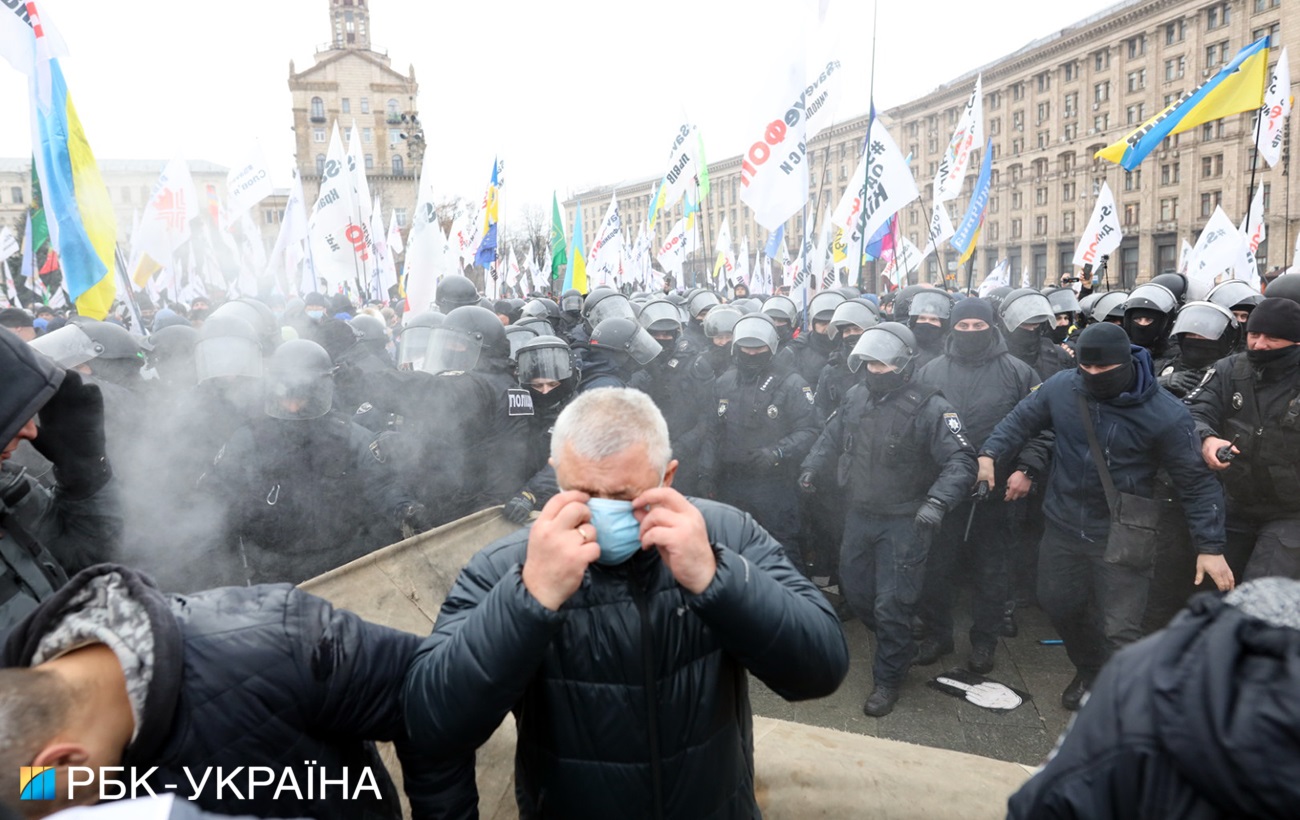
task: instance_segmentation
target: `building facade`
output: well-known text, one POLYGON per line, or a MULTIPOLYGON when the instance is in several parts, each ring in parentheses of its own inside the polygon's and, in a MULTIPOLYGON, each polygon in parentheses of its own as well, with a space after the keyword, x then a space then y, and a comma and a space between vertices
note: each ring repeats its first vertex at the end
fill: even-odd
POLYGON ((312 66, 299 72, 290 61, 288 86, 291 94, 296 160, 308 204, 314 202, 318 194, 332 129, 337 126, 346 147, 351 129, 356 126, 371 193, 381 197, 385 207, 397 210, 400 224, 406 223, 406 208, 415 200, 416 186, 423 153, 423 135, 418 123, 418 85, 412 65, 405 76, 392 68, 389 55, 371 48, 368 0, 326 0, 331 34, 330 42, 317 48, 312 66))
MULTIPOLYGON (((1001 259, 1009 260, 1014 285, 1025 269, 1036 287, 1067 272, 1103 180, 1115 195, 1125 238, 1108 263, 1107 286, 1123 288, 1176 268, 1182 239, 1194 242, 1218 204, 1237 223, 1243 219, 1249 202, 1254 139, 1254 116, 1242 113, 1169 138, 1131 173, 1093 156, 1214 74, 1243 47, 1264 36, 1272 37, 1272 65, 1285 45, 1300 45, 1300 3, 1295 0, 1128 0, 943 85, 927 95, 881 114, 901 152, 910 154, 921 197, 900 214, 901 230, 920 248, 925 244, 936 169, 978 75, 983 77, 985 136, 993 141, 991 194, 971 273, 976 283, 1001 259)), ((811 180, 809 215, 838 202, 857 163, 868 118, 862 116, 823 131, 809 145, 811 180)), ((1268 238, 1257 253, 1261 271, 1288 265, 1300 217, 1287 172, 1294 122, 1289 122, 1283 161, 1271 169, 1259 158, 1254 181, 1263 188, 1268 238)), ((735 245, 748 235, 751 254, 767 236, 739 201, 739 155, 708 166, 713 187, 704 207, 706 236, 713 237, 726 216, 735 245)), ((625 225, 641 225, 658 178, 617 190, 625 225)), ((927 258, 918 278, 938 282, 946 276, 964 286, 968 271, 957 271, 957 254, 950 247, 927 258)), ((588 237, 603 217, 611 190, 585 191, 566 203, 570 215, 580 199, 588 237)), ((962 197, 948 204, 955 225, 964 214, 980 157, 975 156, 962 197)), ((796 253, 803 220, 801 213, 787 223, 787 239, 796 253)), ((712 246, 696 254, 695 269, 703 269, 712 246)), ((671 218, 660 222, 659 239, 680 213, 680 205, 671 218)), ((866 287, 877 287, 869 265, 866 287)))

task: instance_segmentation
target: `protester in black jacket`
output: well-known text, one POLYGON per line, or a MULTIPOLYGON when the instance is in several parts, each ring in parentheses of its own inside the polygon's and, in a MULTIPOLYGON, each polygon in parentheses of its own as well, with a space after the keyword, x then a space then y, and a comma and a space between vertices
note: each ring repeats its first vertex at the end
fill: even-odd
MULTIPOLYGON (((221 588, 188 596, 164 595, 142 576, 122 566, 102 565, 83 571, 16 628, 5 645, 0 690, 0 790, 15 795, 19 766, 135 766, 137 774, 159 767, 147 780, 158 794, 170 783, 203 808, 266 817, 309 817, 354 820, 402 817, 397 794, 370 741, 395 741, 414 817, 471 817, 476 799, 472 757, 444 758, 429 744, 413 756, 402 721, 399 686, 419 638, 372 624, 287 585, 221 588), (276 782, 250 790, 249 774, 238 777, 239 789, 217 789, 217 771, 269 766, 276 782), (276 790, 291 777, 299 790, 276 790), (321 777, 348 784, 323 788, 321 777), (197 789, 206 768, 212 776, 197 789)), ((99 788, 87 787, 75 802, 94 802, 99 788)), ((50 812, 64 805, 51 801, 50 812)))
POLYGON ((1075 708, 1105 660, 1123 645, 1138 639, 1152 570, 1103 561, 1112 516, 1100 474, 1092 456, 1079 401, 1084 398, 1117 492, 1154 498, 1156 473, 1162 465, 1173 479, 1187 517, 1196 556, 1197 584, 1206 573, 1223 589, 1231 588, 1234 579, 1222 555, 1225 543, 1223 489, 1201 459, 1191 416, 1180 401, 1158 387, 1148 351, 1131 344, 1121 328, 1106 322, 1086 328, 1077 341, 1078 370, 1055 375, 1016 406, 979 450, 979 480, 994 482, 994 464, 1019 449, 1044 429, 1054 429, 1053 468, 1046 487, 1044 512, 1049 523, 1040 546, 1038 600, 1050 616, 1078 672, 1061 699, 1067 709, 1075 708))
POLYGON ((1008 820, 1191 818, 1294 818, 1300 798, 1300 701, 1294 695, 1300 685, 1300 583, 1278 577, 1249 582, 1222 598, 1210 593, 1199 595, 1168 628, 1118 653, 1104 668, 1086 702, 1046 765, 1009 800, 1008 820))
POLYGON ((459 576, 408 673, 404 697, 409 734, 432 753, 471 754, 511 711, 517 720, 516 793, 521 817, 616 817, 757 818, 747 671, 789 700, 819 697, 834 691, 847 672, 847 648, 837 619, 822 595, 794 569, 774 540, 738 509, 677 494, 665 421, 648 397, 634 390, 605 389, 582 394, 561 414, 551 439, 561 491, 528 528, 480 550, 459 576))

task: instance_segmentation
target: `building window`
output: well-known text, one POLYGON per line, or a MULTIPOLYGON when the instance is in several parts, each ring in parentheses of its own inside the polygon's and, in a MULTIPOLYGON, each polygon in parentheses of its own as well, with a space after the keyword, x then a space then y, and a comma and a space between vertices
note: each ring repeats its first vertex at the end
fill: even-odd
POLYGON ((1184 41, 1186 34, 1186 25, 1185 20, 1179 20, 1166 24, 1165 29, 1165 41, 1166 45, 1171 45, 1184 41))
POLYGON ((1001 104, 1001 93, 997 91, 993 91, 988 94, 986 99, 987 105, 990 110, 997 110, 1001 104))
POLYGON ((999 134, 1001 130, 1000 123, 1001 125, 1001 117, 994 117, 989 120, 989 134, 994 135, 999 134))
POLYGON ((1161 185, 1167 185, 1178 184, 1180 180, 1180 163, 1175 162, 1171 163, 1166 163, 1161 165, 1161 185))
POLYGON ((364 166, 367 171, 372 170, 374 166, 374 158, 373 154, 368 153, 364 155, 364 166))
POLYGON ((390 98, 387 102, 386 107, 386 115, 389 123, 400 122, 400 112, 398 100, 394 98, 390 98))
POLYGON ((1163 107, 1168 107, 1182 99, 1182 90, 1166 94, 1163 96, 1163 107))
POLYGON ((363 114, 367 114, 371 113, 370 111, 369 98, 364 96, 360 98, 360 112, 363 114))
POLYGON ((1048 189, 1045 187, 1038 187, 1036 190, 1036 205, 1046 205, 1048 201, 1048 189))
POLYGON ((322 128, 315 128, 313 131, 313 141, 316 143, 326 143, 326 130, 322 128))
POLYGON ((1075 213, 1072 211, 1065 211, 1062 215, 1062 232, 1066 234, 1072 234, 1075 230, 1075 213))
POLYGON ((1064 110, 1063 117, 1068 118, 1076 116, 1078 112, 1078 92, 1072 92, 1064 96, 1063 101, 1064 110))
POLYGON ((1276 8, 1280 6, 1280 0, 1254 0, 1254 12, 1261 12, 1272 8, 1276 8))
POLYGON ((1222 191, 1211 191, 1201 193, 1200 211, 1202 218, 1209 218, 1212 214, 1215 208, 1221 204, 1222 195, 1222 191))
POLYGON ((1075 182, 1067 182, 1062 185, 1062 200, 1068 202, 1074 201, 1076 195, 1077 187, 1075 182))
POLYGON ((1185 74, 1186 60, 1185 56, 1180 56, 1166 60, 1164 64, 1165 69, 1164 73, 1165 81, 1168 82, 1182 78, 1185 74))
POLYGON ((999 223, 995 222, 991 222, 988 226, 990 241, 997 241, 999 237, 999 223))
POLYGON ((1223 63, 1228 62, 1231 57, 1229 53, 1229 41, 1224 41, 1217 44, 1213 44, 1206 47, 1206 68, 1213 68, 1223 63))
POLYGON ((1010 235, 1012 239, 1018 239, 1022 237, 1022 220, 1019 218, 1013 218, 1011 221, 1010 235))
POLYGON ((316 157, 316 176, 323 176, 324 174, 326 158, 324 154, 318 154, 316 157))
POLYGON ((319 97, 313 97, 310 104, 310 117, 313 122, 325 122, 325 112, 323 99, 319 97))
POLYGON ((1066 62, 1062 67, 1064 81, 1072 81, 1078 78, 1079 74, 1079 67, 1076 61, 1066 62))
POLYGON ((1107 112, 1094 117, 1093 132, 1099 134, 1103 133, 1108 129, 1109 121, 1109 116, 1107 112))
POLYGON ((1253 42, 1263 38, 1266 36, 1270 38, 1269 43, 1270 47, 1275 47, 1279 42, 1280 23, 1275 23, 1270 26, 1254 29, 1252 33, 1251 41, 1253 42))
POLYGON ((1068 123, 1063 128, 1063 135, 1066 140, 1072 140, 1077 137, 1078 129, 1078 123, 1068 123))
POLYGON ((1210 7, 1206 10, 1207 20, 1206 26, 1207 30, 1211 30, 1227 26, 1230 22, 1230 3, 1224 3, 1210 7))
POLYGON ((1022 81, 1011 86, 1012 98, 1013 102, 1023 100, 1025 92, 1024 84, 1022 81))
POLYGON ((1139 256, 1139 249, 1136 247, 1121 248, 1121 268, 1122 284, 1124 288, 1130 289, 1135 285, 1138 274, 1139 256))
POLYGON ((388 129, 388 144, 390 148, 398 145, 401 141, 400 130, 396 129, 388 129))
POLYGON ((1139 35, 1126 41, 1128 59, 1134 59, 1145 55, 1146 49, 1146 39, 1145 35, 1139 35))
POLYGON ((1040 124, 1050 118, 1050 102, 1040 102, 1037 107, 1037 122, 1040 124))
POLYGON ((1040 149, 1048 148, 1050 144, 1050 131, 1046 130, 1038 131, 1037 140, 1037 147, 1040 149))
POLYGON ((1127 89, 1129 93, 1139 91, 1145 88, 1146 80, 1146 69, 1138 70, 1127 73, 1127 89))
POLYGON ((1141 190, 1141 184, 1142 172, 1140 168, 1130 172, 1125 172, 1124 179, 1124 190, 1127 191, 1141 190))
POLYGON ((1222 175, 1223 167, 1223 154, 1216 154, 1201 158, 1201 164, 1202 178, 1214 178, 1222 175))
POLYGON ((1201 131, 1201 137, 1203 141, 1208 141, 1216 139, 1223 139, 1225 132, 1225 121, 1221 119, 1203 125, 1201 131))
POLYGON ((1013 191, 1011 197, 1011 206, 1012 210, 1017 211, 1021 210, 1023 206, 1023 198, 1021 192, 1017 191, 1013 191))
POLYGON ((1044 215, 1035 217, 1035 235, 1040 237, 1047 234, 1048 217, 1044 215))
MULTIPOLYGON (((1271 204, 1271 183, 1262 183, 1262 199, 1263 211, 1268 214, 1271 204)), ((1249 196, 1250 192, 1248 192, 1248 200, 1249 196)))
POLYGON ((995 196, 991 196, 989 200, 989 211, 992 213, 998 213, 1000 206, 999 197, 995 196))
POLYGON ((270 210, 266 210, 264 213, 264 220, 265 224, 270 225, 274 224, 275 219, 275 215, 274 211, 270 210))
POLYGON ((1093 57, 1094 67, 1094 71, 1102 71, 1108 69, 1110 65, 1110 55, 1108 49, 1104 49, 1094 53, 1093 57))
POLYGON ((393 174, 399 176, 404 174, 404 164, 401 156, 396 154, 392 157, 391 164, 393 174))
POLYGON ((365 127, 362 134, 363 142, 368 144, 373 142, 373 129, 369 127, 365 127))
POLYGON ((1178 198, 1166 198, 1161 200, 1161 221, 1165 222, 1176 221, 1178 218, 1178 198))
POLYGON ((393 212, 396 224, 400 228, 404 228, 407 224, 407 208, 394 208, 393 212))
POLYGON ((1019 131, 1023 130, 1024 124, 1023 111, 1014 111, 1012 119, 1012 125, 1015 130, 1019 131))
POLYGON ((1074 170, 1075 164, 1075 154, 1071 152, 1069 153, 1061 154, 1061 165, 1063 173, 1070 173, 1074 170))
POLYGON ((1109 97, 1109 89, 1110 85, 1109 81, 1104 81, 1094 85, 1094 103, 1099 104, 1108 101, 1109 97))
POLYGON ((341 109, 342 113, 347 114, 351 114, 350 99, 348 98, 342 98, 341 103, 341 109))
POLYGON ((24 189, 20 186, 13 186, 11 189, 11 202, 14 204, 22 204, 24 201, 24 189))
POLYGON ((1126 107, 1126 124, 1131 125, 1136 125, 1141 123, 1145 120, 1144 113, 1145 107, 1143 103, 1137 103, 1126 107))
POLYGON ((1050 84, 1051 76, 1049 72, 1041 72, 1036 78, 1037 91, 1041 93, 1046 92, 1050 90, 1050 84))

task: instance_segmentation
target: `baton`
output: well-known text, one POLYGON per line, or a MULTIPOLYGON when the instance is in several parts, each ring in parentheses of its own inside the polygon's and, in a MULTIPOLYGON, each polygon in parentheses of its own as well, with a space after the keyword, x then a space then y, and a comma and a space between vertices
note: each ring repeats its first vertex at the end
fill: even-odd
POLYGON ((989 484, 985 480, 978 483, 969 515, 964 534, 963 541, 968 543, 970 531, 973 521, 978 503, 984 501, 990 492, 989 484))

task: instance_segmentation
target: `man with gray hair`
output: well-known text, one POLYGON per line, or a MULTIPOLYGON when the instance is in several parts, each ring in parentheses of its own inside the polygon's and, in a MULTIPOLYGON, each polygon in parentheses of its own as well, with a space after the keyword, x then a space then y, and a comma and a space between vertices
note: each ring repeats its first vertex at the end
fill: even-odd
POLYGON ((753 739, 746 670, 788 700, 828 696, 847 673, 848 652, 838 619, 821 594, 785 559, 782 547, 748 515, 724 504, 684 497, 671 487, 676 470, 663 417, 648 396, 636 390, 613 388, 584 393, 560 414, 552 435, 552 460, 561 492, 547 503, 531 527, 488 545, 467 564, 443 605, 434 629, 409 666, 404 693, 408 735, 441 756, 470 752, 485 742, 508 712, 514 712, 517 726, 516 795, 522 817, 753 817, 759 814, 754 794, 753 739))

